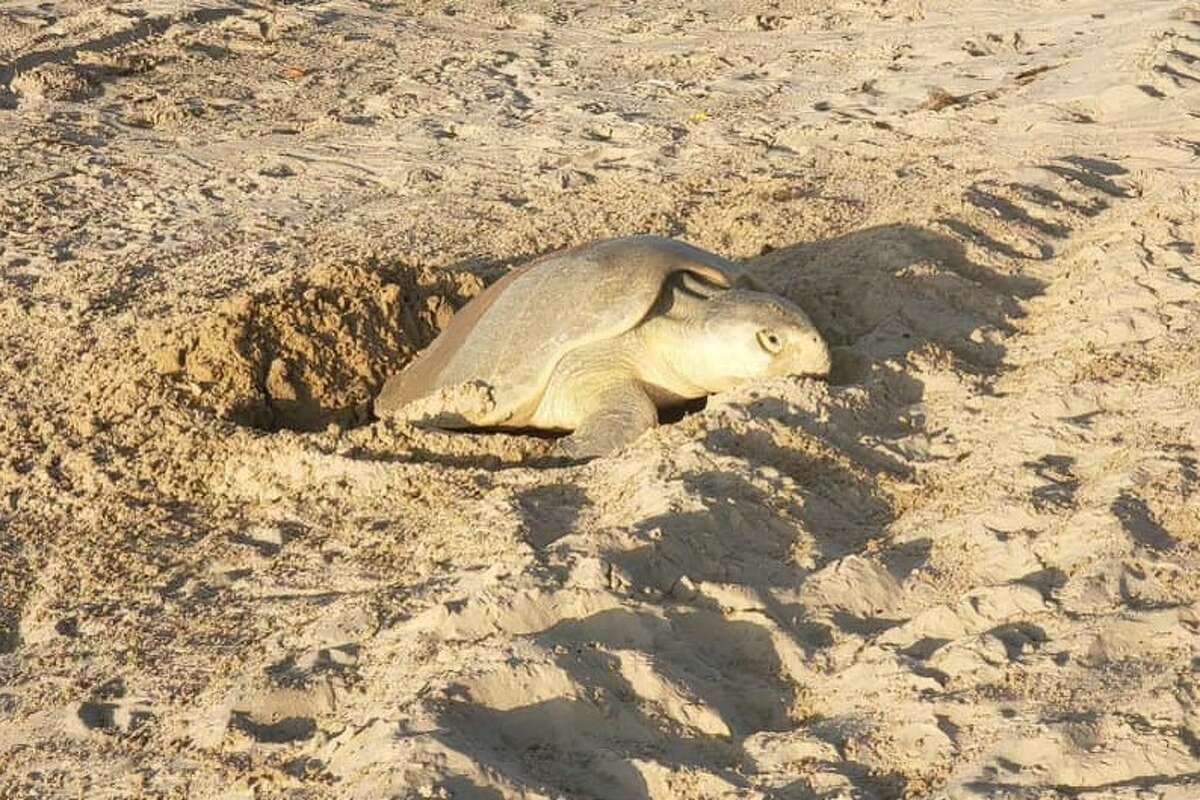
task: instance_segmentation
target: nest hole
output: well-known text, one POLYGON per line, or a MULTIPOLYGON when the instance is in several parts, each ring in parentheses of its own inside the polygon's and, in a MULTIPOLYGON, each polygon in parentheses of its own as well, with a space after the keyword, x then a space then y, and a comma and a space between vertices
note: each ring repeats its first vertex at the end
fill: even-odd
POLYGON ((233 298, 197 318, 170 320, 144 332, 141 343, 153 370, 180 385, 198 404, 237 424, 261 430, 320 431, 332 425, 348 428, 370 422, 372 400, 388 376, 399 371, 442 330, 456 310, 483 287, 477 276, 464 271, 420 269, 374 262, 321 267, 233 298))

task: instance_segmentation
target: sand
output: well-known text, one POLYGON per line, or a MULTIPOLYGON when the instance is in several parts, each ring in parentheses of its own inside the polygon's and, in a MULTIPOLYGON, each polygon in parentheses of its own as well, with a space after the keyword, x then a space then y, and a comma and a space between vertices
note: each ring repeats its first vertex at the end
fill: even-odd
POLYGON ((257 798, 840 798, 1198 798, 1200 786, 1200 4, 1178 0, 783 0, 760 3, 318 0, 314 2, 9 0, 0 7, 0 797, 257 798), (759 280, 806 308, 835 349, 833 380, 775 379, 726 394, 610 458, 563 467, 540 437, 435 433, 371 419, 369 399, 468 299, 512 266, 568 245, 636 232, 667 234, 746 262, 759 280))

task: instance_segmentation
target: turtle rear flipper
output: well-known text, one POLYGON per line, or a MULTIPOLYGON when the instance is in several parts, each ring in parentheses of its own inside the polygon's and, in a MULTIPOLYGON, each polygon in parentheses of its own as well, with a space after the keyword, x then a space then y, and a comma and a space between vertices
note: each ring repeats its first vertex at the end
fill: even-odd
POLYGON ((375 404, 376 417, 398 419, 420 427, 433 427, 447 429, 466 429, 488 424, 494 416, 497 403, 494 388, 483 381, 474 381, 441 388, 431 394, 403 404, 388 403, 389 387, 394 385, 395 376, 384 388, 375 404))

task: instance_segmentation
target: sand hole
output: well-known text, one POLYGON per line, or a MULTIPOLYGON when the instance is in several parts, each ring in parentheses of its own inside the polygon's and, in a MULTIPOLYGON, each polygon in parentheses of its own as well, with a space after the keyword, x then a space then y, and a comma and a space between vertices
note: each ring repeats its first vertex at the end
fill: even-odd
POLYGON ((236 424, 272 431, 283 428, 302 431, 322 430, 334 423, 347 428, 369 421, 371 400, 389 375, 400 370, 420 349, 427 345, 461 305, 483 287, 478 278, 467 272, 422 270, 372 263, 329 265, 233 298, 198 318, 173 319, 145 331, 140 340, 154 370, 180 383, 197 402, 236 424))

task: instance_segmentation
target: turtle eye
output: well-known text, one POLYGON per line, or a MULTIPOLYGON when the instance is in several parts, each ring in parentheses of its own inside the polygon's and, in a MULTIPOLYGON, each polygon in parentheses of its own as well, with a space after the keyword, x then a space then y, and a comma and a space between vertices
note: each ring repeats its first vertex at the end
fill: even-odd
POLYGON ((777 354, 783 349, 783 341, 779 334, 774 331, 765 329, 759 331, 757 335, 758 341, 761 347, 768 352, 772 354, 777 354))

